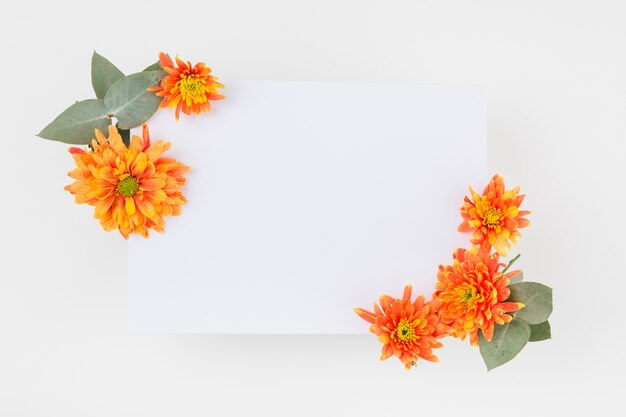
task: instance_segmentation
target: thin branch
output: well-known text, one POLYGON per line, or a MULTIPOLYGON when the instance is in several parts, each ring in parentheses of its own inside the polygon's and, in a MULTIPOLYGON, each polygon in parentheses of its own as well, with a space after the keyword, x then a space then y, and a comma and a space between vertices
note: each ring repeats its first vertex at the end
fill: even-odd
POLYGON ((506 273, 507 271, 513 264, 519 257, 520 259, 521 254, 519 254, 513 258, 508 264, 502 272, 502 274, 506 273))

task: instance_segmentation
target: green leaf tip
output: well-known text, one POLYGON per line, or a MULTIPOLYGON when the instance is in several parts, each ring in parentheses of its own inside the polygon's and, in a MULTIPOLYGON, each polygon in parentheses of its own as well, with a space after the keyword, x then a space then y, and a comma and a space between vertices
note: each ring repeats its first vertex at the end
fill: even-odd
POLYGON ((530 327, 525 321, 514 319, 510 322, 503 325, 495 325, 493 337, 491 341, 487 341, 481 331, 479 334, 479 349, 488 371, 496 368, 508 362, 512 359, 522 350, 529 340, 531 333, 530 327))
POLYGON ((119 128, 119 122, 116 126, 119 134, 120 134, 121 137, 124 144, 128 147, 130 146, 130 138, 131 140, 130 130, 124 129, 119 128))
POLYGON ((156 61, 156 62, 150 65, 143 70, 143 72, 159 70, 162 70, 162 65, 161 67, 160 61, 156 61))
POLYGON ((523 277, 524 277, 523 273, 520 271, 521 272, 517 274, 511 277, 510 277, 508 286, 509 285, 515 284, 523 281, 523 277))
MULTIPOLYGON (((160 59, 154 63, 150 65, 143 70, 144 72, 148 71, 159 70, 163 70, 162 65, 161 67, 160 59)), ((169 57, 168 58, 172 59, 171 58, 169 55, 170 54, 165 54, 169 57)))
POLYGON ((99 99, 103 99, 109 89, 115 82, 124 77, 124 74, 113 64, 94 50, 91 62, 91 79, 93 88, 97 98, 99 99))
POLYGON ((42 130, 37 136, 44 139, 52 140, 70 144, 89 144, 94 137, 94 130, 98 129, 105 132, 112 121, 105 110, 103 100, 97 99, 89 99, 83 101, 77 102, 70 106, 42 130))
POLYGON ((551 339, 551 327, 549 321, 544 322, 536 325, 530 325, 531 330, 531 334, 529 340, 531 342, 537 342, 546 340, 551 339))

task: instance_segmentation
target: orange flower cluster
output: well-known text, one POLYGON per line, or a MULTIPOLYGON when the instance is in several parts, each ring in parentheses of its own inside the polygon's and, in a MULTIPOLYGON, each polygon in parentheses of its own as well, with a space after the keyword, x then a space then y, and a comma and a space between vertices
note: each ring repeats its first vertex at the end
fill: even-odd
POLYGON ((148 238, 149 228, 162 233, 164 226, 164 216, 178 215, 182 212, 181 206, 187 202, 179 189, 185 185, 186 180, 184 174, 189 171, 189 167, 173 159, 161 156, 171 145, 160 140, 151 146, 147 124, 143 126, 142 138, 134 135, 129 146, 125 145, 115 126, 109 125, 109 138, 105 137, 99 130, 95 131, 96 139, 92 141, 92 150, 85 150, 75 147, 69 148, 77 167, 68 174, 76 181, 64 188, 75 196, 76 203, 80 204, 84 203, 95 207, 94 217, 100 220, 101 225, 107 232, 116 229, 127 239, 131 233, 138 233, 148 238))
MULTIPOLYGON (((91 150, 72 147, 70 151, 77 166, 68 175, 76 180, 64 188, 75 196, 76 203, 95 206, 94 217, 100 220, 101 226, 107 231, 117 229, 127 240, 130 234, 137 233, 147 238, 151 229, 160 232, 164 231, 164 217, 179 215, 182 211, 181 206, 187 202, 180 190, 186 183, 185 174, 189 171, 189 167, 173 159, 161 155, 170 148, 170 142, 159 141, 151 146, 147 125, 143 124, 143 139, 135 135, 127 147, 115 126, 108 125, 109 137, 105 137, 99 130, 95 130, 96 139, 91 141, 91 150)), ((176 108, 175 117, 179 119, 180 111, 186 114, 206 112, 210 111, 210 100, 220 100, 225 98, 216 91, 225 87, 211 74, 211 70, 203 63, 192 64, 181 60, 176 55, 176 65, 166 53, 159 53, 159 63, 166 74, 157 87, 147 88, 163 99, 159 108, 176 108)))
POLYGON ((371 323, 370 332, 374 333, 383 345, 382 360, 394 355, 409 369, 420 358, 432 361, 437 361, 431 350, 442 346, 436 339, 448 336, 464 339, 469 335, 471 345, 478 345, 479 330, 487 341, 492 341, 495 326, 510 322, 513 318, 512 314, 525 306, 521 303, 505 301, 510 297, 509 279, 522 271, 504 273, 499 269, 506 264, 498 262, 506 253, 504 248, 510 248, 509 240, 514 243, 520 235, 517 229, 529 226, 529 221, 523 217, 530 212, 518 210, 524 196, 519 194, 519 187, 512 190, 505 190, 503 177, 495 175, 480 196, 471 189, 472 200, 466 197, 461 210, 463 221, 458 230, 465 232, 474 231, 470 243, 477 245, 468 250, 460 248, 453 253, 453 263, 449 265, 440 265, 431 302, 424 302, 424 296, 419 296, 413 304, 410 300, 412 286, 407 286, 402 300, 385 295, 380 297, 380 306, 374 304, 374 312, 354 309, 360 317, 371 323))

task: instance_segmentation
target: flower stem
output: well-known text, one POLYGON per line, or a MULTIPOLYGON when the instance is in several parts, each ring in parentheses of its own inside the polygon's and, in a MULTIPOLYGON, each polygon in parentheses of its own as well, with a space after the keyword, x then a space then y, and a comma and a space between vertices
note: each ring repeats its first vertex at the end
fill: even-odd
POLYGON ((507 271, 513 264, 519 257, 520 259, 521 254, 519 254, 513 258, 508 264, 502 272, 502 274, 506 273, 507 271))

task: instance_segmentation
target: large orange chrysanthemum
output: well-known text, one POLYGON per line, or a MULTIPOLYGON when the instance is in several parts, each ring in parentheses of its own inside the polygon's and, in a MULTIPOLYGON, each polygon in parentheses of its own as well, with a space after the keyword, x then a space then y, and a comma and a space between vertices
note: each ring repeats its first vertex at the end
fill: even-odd
POLYGON ((148 238, 150 228, 162 233, 164 227, 163 216, 178 215, 182 212, 181 207, 186 201, 179 189, 187 182, 183 174, 189 171, 189 167, 172 159, 161 156, 171 145, 160 140, 151 146, 147 124, 143 126, 143 139, 134 135, 128 148, 124 143, 116 128, 110 124, 108 140, 99 130, 95 131, 96 139, 92 141, 92 150, 85 150, 74 147, 70 149, 77 167, 67 174, 76 181, 64 188, 75 196, 76 204, 84 203, 95 207, 94 217, 100 220, 102 227, 108 231, 118 229, 126 239, 132 233, 138 233, 148 238))
POLYGON ((433 297, 443 303, 439 312, 443 323, 452 326, 452 336, 464 339, 469 333, 471 345, 478 345, 478 331, 481 330, 486 340, 491 341, 495 324, 504 324, 512 321, 512 316, 506 313, 514 312, 525 306, 521 303, 506 302, 510 295, 510 291, 507 287, 510 278, 521 271, 514 271, 503 275, 498 270, 502 264, 498 262, 500 256, 496 253, 486 256, 478 255, 475 247, 473 251, 458 248, 453 255, 453 265, 439 266, 438 280, 433 297))
POLYGON ((457 229, 461 232, 473 232, 471 243, 480 246, 481 253, 488 254, 493 246, 500 255, 506 256, 506 249, 511 247, 510 242, 517 243, 516 239, 521 236, 517 229, 528 226, 530 221, 522 217, 530 213, 529 211, 520 211, 519 207, 525 195, 518 195, 519 187, 507 191, 502 177, 496 174, 485 188, 482 197, 469 187, 473 202, 466 196, 460 210, 463 220, 457 229))
POLYGON ((382 350, 381 361, 394 355, 400 359, 408 370, 420 358, 435 362, 439 359, 432 353, 432 349, 443 347, 436 339, 448 335, 448 328, 442 324, 437 313, 440 307, 441 303, 435 299, 425 303, 423 295, 418 296, 415 301, 411 302, 412 286, 406 285, 402 299, 396 299, 387 295, 380 296, 380 308, 375 302, 374 313, 357 308, 354 311, 362 318, 372 324, 369 331, 378 336, 379 341, 384 344, 382 350))
POLYGON ((217 82, 217 78, 210 75, 211 71, 204 63, 198 63, 192 66, 190 62, 185 63, 176 56, 177 68, 168 55, 162 52, 159 56, 162 68, 168 74, 162 80, 160 86, 149 88, 148 91, 155 91, 156 95, 164 98, 160 104, 161 109, 167 107, 176 108, 175 116, 178 121, 181 109, 187 115, 210 111, 210 100, 220 100, 226 98, 218 93, 217 89, 224 89, 223 85, 217 82))

